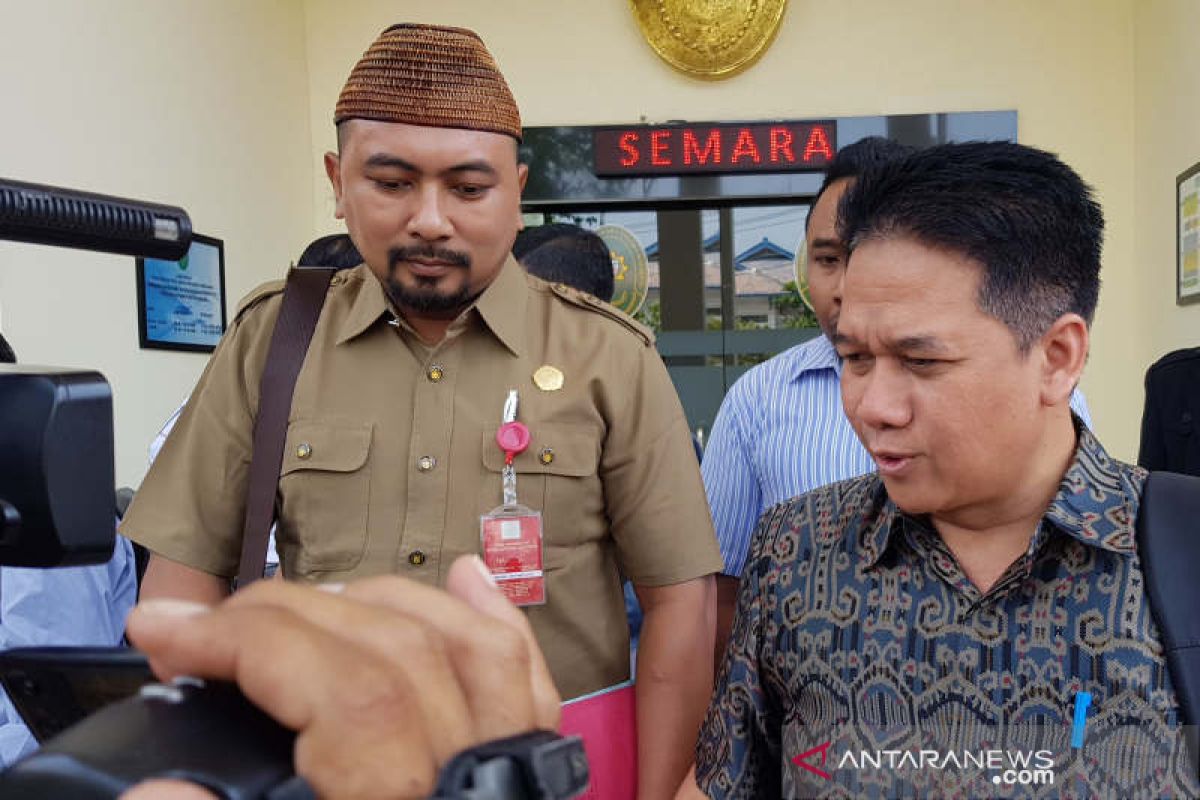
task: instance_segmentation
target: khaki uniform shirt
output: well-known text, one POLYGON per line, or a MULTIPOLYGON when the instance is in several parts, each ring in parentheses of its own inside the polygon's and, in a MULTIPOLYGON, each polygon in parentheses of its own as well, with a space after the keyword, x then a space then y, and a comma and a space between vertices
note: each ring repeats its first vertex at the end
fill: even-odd
MULTIPOLYGON (((561 693, 567 699, 628 678, 628 634, 618 570, 638 584, 667 585, 714 573, 721 563, 685 417, 649 331, 599 299, 530 276, 511 258, 474 306, 454 321, 442 343, 426 347, 397 315, 381 285, 365 265, 335 275, 295 388, 279 482, 277 544, 285 577, 305 581, 339 581, 388 572, 439 585, 455 556, 481 552, 479 517, 501 504, 503 455, 494 439, 509 388, 519 390, 519 419, 531 429, 531 446, 516 458, 518 501, 543 513, 547 603, 527 611, 561 693), (565 377, 561 390, 544 392, 531 377, 543 364, 557 367, 565 377)), ((216 351, 128 512, 121 531, 164 557, 215 575, 233 577, 239 561, 254 419, 270 335, 281 305, 282 282, 273 282, 249 295, 216 351)))

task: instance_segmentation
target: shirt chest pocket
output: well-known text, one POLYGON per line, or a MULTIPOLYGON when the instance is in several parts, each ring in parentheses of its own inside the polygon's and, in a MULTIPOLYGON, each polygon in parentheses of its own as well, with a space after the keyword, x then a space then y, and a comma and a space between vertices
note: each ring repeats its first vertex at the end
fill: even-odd
MULTIPOLYGON (((596 430, 590 426, 556 423, 530 423, 531 441, 529 447, 514 459, 517 481, 517 502, 542 512, 547 565, 551 567, 561 564, 572 547, 605 537, 607 530, 603 489, 598 473, 600 438, 596 430)), ((479 508, 483 514, 502 503, 502 472, 505 458, 495 440, 494 430, 482 436, 482 459, 486 474, 479 508)))
POLYGON ((361 561, 366 547, 370 482, 369 457, 372 431, 370 425, 297 419, 289 425, 281 468, 279 487, 280 514, 277 541, 281 559, 288 567, 285 574, 307 576, 313 573, 350 570, 361 561))

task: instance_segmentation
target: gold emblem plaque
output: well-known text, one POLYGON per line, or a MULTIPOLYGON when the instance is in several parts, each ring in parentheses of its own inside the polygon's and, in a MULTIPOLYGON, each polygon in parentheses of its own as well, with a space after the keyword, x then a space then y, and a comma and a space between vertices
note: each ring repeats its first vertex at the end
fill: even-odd
POLYGON ((764 52, 776 34, 787 0, 629 0, 631 8, 647 41, 659 56, 676 68, 699 77, 713 79, 729 77, 748 66, 764 52))

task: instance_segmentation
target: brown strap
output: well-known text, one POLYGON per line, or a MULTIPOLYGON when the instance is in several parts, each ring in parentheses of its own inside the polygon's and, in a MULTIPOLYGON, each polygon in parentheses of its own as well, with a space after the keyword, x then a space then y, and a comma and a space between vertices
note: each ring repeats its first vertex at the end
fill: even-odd
POLYGON ((279 316, 274 328, 261 381, 259 410, 254 429, 241 558, 235 588, 243 588, 263 576, 269 533, 275 518, 275 502, 294 387, 320 314, 334 269, 305 267, 291 269, 288 275, 279 316))

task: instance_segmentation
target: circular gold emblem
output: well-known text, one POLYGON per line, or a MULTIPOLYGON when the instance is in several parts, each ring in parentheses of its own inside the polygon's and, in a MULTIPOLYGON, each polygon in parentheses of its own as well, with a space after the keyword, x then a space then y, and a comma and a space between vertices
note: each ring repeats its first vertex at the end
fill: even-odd
POLYGON ((673 66, 687 73, 704 78, 725 78, 748 66, 764 52, 776 34, 787 0, 628 0, 645 38, 658 55, 673 66))
POLYGON ((637 314, 646 300, 649 280, 648 260, 644 249, 634 234, 624 227, 613 225, 603 225, 594 231, 602 239, 609 249, 614 271, 614 292, 610 302, 614 306, 632 316, 637 314))
POLYGON ((539 389, 548 392, 552 392, 561 389, 564 383, 564 375, 559 369, 550 365, 543 365, 534 372, 532 377, 535 384, 539 389))

